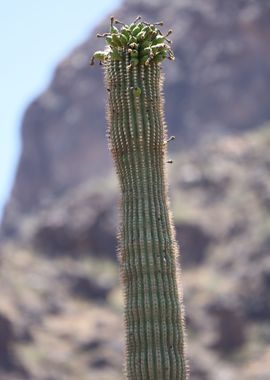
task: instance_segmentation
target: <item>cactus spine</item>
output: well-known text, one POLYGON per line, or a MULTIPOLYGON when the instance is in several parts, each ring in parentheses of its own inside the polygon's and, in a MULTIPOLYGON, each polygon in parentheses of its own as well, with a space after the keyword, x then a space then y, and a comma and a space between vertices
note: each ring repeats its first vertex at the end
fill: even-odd
POLYGON ((123 25, 120 31, 113 25, 118 22, 112 18, 110 32, 100 36, 106 38, 108 44, 104 52, 95 52, 91 64, 96 58, 103 63, 105 71, 105 81, 109 96, 108 104, 109 144, 119 179, 122 195, 122 221, 119 239, 119 257, 125 296, 126 358, 125 369, 127 380, 187 380, 187 374, 184 349, 184 320, 179 275, 176 264, 177 247, 168 203, 166 177, 164 172, 166 152, 166 130, 163 112, 163 101, 161 91, 162 84, 160 63, 164 58, 175 59, 166 37, 157 28, 157 24, 138 23, 139 17, 130 25, 123 25))

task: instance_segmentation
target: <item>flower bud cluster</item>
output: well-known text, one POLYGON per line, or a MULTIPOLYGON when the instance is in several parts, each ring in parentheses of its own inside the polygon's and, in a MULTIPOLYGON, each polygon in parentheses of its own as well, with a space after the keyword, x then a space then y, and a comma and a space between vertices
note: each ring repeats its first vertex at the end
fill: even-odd
POLYGON ((102 35, 98 34, 97 37, 104 37, 107 42, 107 46, 105 50, 95 52, 90 63, 93 64, 95 59, 105 63, 108 59, 116 61, 123 59, 124 53, 127 49, 130 59, 130 67, 135 66, 139 64, 148 65, 152 62, 161 62, 166 58, 174 60, 174 55, 170 46, 171 41, 167 39, 168 35, 172 33, 170 29, 165 36, 156 26, 164 23, 149 24, 144 22, 138 22, 139 16, 131 25, 126 25, 116 20, 112 16, 111 21, 111 25, 110 32, 102 35), (122 24, 121 29, 117 29, 116 24, 122 24))

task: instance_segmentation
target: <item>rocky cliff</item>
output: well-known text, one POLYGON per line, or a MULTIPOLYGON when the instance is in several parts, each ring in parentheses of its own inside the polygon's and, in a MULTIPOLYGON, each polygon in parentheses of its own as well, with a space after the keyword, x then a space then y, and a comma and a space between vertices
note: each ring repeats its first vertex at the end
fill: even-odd
MULTIPOLYGON (((236 133, 258 125, 270 117, 270 50, 269 46, 270 30, 270 6, 268 1, 226 0, 159 1, 135 1, 127 0, 116 15, 127 22, 139 14, 149 21, 164 20, 166 25, 173 28, 173 45, 176 57, 175 63, 165 65, 166 80, 165 84, 166 114, 170 132, 179 138, 175 149, 183 149, 191 147, 203 139, 212 139, 227 133, 236 133)), ((91 53, 102 46, 102 41, 98 40, 93 33, 85 43, 78 47, 58 65, 49 88, 29 105, 24 117, 22 127, 22 152, 12 193, 5 212, 2 231, 7 235, 16 231, 16 223, 19 217, 50 203, 54 198, 60 196, 69 189, 95 176, 102 176, 110 171, 111 165, 107 151, 105 134, 106 124, 104 113, 105 101, 105 92, 103 88, 102 70, 97 66, 90 69, 88 62, 91 53)), ((108 27, 108 19, 97 27, 95 31, 105 31, 108 27)))
MULTIPOLYGON (((270 338, 269 326, 270 310, 269 294, 270 284, 269 250, 270 246, 270 107, 270 45, 270 5, 268 1, 228 0, 135 1, 127 0, 116 15, 127 22, 139 14, 152 21, 163 19, 174 31, 174 48, 177 60, 164 68, 167 79, 165 89, 167 119, 170 133, 178 138, 168 146, 174 162, 169 167, 171 201, 182 258, 185 302, 187 314, 188 344, 192 380, 269 380, 270 338)), ((96 380, 121 379, 123 356, 122 300, 118 279, 115 242, 119 194, 115 178, 111 173, 111 163, 106 147, 104 109, 105 105, 102 72, 99 66, 90 69, 87 62, 91 53, 102 45, 93 35, 58 65, 50 87, 28 107, 22 126, 23 149, 13 189, 2 223, 0 298, 0 380, 96 380)), ((109 26, 107 20, 95 29, 102 32, 109 26)))
MULTIPOLYGON (((184 292, 187 317, 188 345, 192 380, 269 380, 270 263, 269 258, 270 236, 270 126, 266 125, 251 132, 219 139, 213 144, 198 145, 196 151, 176 153, 170 174, 172 208, 174 212, 177 236, 182 256, 184 292)), ((82 380, 110 380, 123 379, 122 372, 123 353, 122 295, 119 284, 115 244, 115 232, 117 188, 113 180, 109 178, 100 182, 85 184, 67 194, 48 208, 24 218, 21 233, 28 244, 20 244, 10 241, 2 246, 1 258, 0 339, 0 380, 71 380, 78 377, 82 380)))

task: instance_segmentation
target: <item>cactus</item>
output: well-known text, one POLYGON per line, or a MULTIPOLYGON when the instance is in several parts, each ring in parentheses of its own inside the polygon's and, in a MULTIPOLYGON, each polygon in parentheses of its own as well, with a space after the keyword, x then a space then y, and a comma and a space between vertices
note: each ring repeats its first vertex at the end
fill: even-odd
POLYGON ((111 31, 97 36, 106 38, 107 44, 105 50, 94 53, 91 64, 97 59, 104 67, 106 84, 108 92, 108 130, 109 144, 115 166, 119 179, 122 194, 121 211, 122 220, 119 236, 119 258, 125 301, 126 353, 125 373, 128 380, 186 380, 188 376, 185 356, 184 337, 184 321, 179 269, 175 261, 178 252, 168 200, 165 168, 167 144, 173 137, 166 141, 166 127, 163 113, 162 80, 160 63, 166 58, 173 60, 174 56, 167 37, 171 31, 164 35, 157 27, 163 23, 150 24, 140 21, 140 16, 130 25, 125 25, 111 17, 111 31), (121 25, 121 29, 116 28, 117 23, 121 25))

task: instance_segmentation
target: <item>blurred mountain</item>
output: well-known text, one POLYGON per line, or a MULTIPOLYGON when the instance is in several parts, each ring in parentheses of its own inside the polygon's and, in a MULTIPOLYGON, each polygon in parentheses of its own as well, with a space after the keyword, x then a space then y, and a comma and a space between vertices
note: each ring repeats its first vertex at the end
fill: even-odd
MULTIPOLYGON (((188 334, 188 345, 192 380, 269 380, 270 336, 269 324, 270 312, 270 264, 269 257, 270 235, 270 126, 266 125, 251 132, 245 132, 238 136, 229 136, 218 139, 215 144, 198 144, 197 149, 176 154, 169 173, 172 207, 174 214, 177 238, 180 243, 188 334)), ((2 245, 1 259, 0 338, 0 380, 71 380, 78 377, 82 380, 111 380, 122 379, 123 345, 123 308, 116 257, 115 237, 117 188, 115 181, 110 177, 99 182, 87 183, 69 192, 52 206, 24 218, 20 232, 25 244, 9 241, 2 245)))
MULTIPOLYGON (((188 345, 192 380, 269 380, 270 340, 269 320, 270 316, 270 264, 269 259, 270 237, 270 90, 270 5, 268 1, 226 0, 139 1, 127 0, 116 14, 121 20, 130 21, 139 14, 150 21, 164 20, 166 25, 173 28, 174 49, 177 59, 164 65, 166 110, 169 132, 178 138, 168 146, 174 164, 168 166, 171 201, 177 237, 180 244, 188 333, 188 345)), ((101 68, 87 66, 92 51, 103 47, 101 41, 92 36, 58 65, 50 87, 28 107, 22 126, 23 149, 11 197, 7 205, 1 228, 0 329, 0 380, 95 380, 122 379, 123 347, 124 334, 122 316, 123 305, 116 259, 117 207, 120 195, 115 176, 111 170, 111 160, 106 148, 105 95, 101 68)), ((109 27, 107 20, 95 29, 104 32, 109 27)))
MULTIPOLYGON (((165 66, 166 81, 165 82, 166 116, 170 132, 179 138, 175 149, 192 149, 197 142, 229 133, 236 133, 259 125, 270 117, 270 50, 269 46, 270 32, 270 6, 268 1, 225 0, 185 1, 172 0, 163 2, 157 0, 147 1, 135 1, 127 0, 116 14, 121 19, 128 22, 140 14, 148 21, 164 20, 167 27, 173 29, 173 46, 176 57, 175 63, 167 62, 165 66)), ((58 65, 49 88, 29 105, 24 117, 22 128, 22 152, 12 193, 5 212, 2 231, 7 235, 14 235, 20 214, 27 214, 47 205, 57 197, 62 195, 71 188, 91 178, 108 174, 111 168, 111 161, 106 148, 105 93, 103 86, 102 70, 97 66, 89 68, 88 61, 92 52, 103 47, 104 42, 97 39, 94 32, 87 41, 76 49, 58 65)), ((105 20, 95 31, 104 31, 108 29, 109 20, 105 20)))

